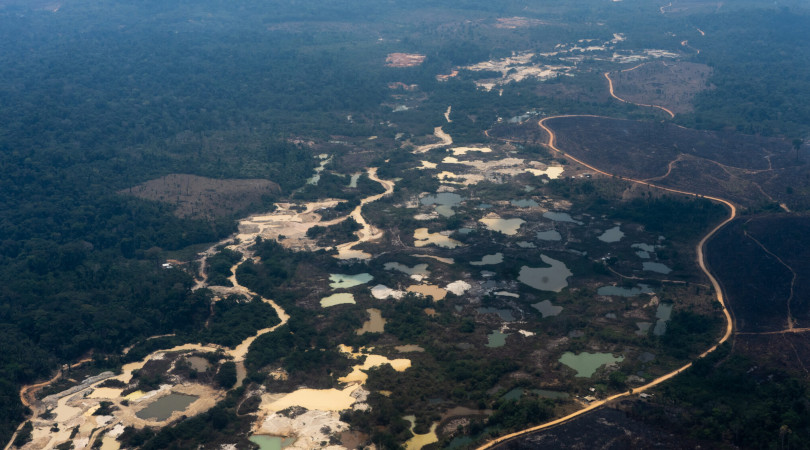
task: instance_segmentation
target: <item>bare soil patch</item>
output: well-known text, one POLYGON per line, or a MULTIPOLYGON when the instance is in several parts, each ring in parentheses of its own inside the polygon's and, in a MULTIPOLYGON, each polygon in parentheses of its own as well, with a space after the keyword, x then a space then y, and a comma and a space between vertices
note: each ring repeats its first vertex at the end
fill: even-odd
POLYGON ((524 17, 512 17, 510 18, 496 18, 495 28, 512 29, 528 27, 543 25, 547 23, 537 19, 528 18, 524 17))
POLYGON ((419 54, 397 53, 392 53, 387 56, 386 61, 386 66, 391 67, 411 67, 421 65, 427 56, 419 54))
POLYGON ((171 174, 160 178, 151 180, 120 192, 146 199, 159 201, 175 205, 175 214, 179 217, 202 218, 210 218, 234 215, 251 207, 263 203, 263 197, 279 194, 281 190, 278 184, 272 181, 263 179, 215 179, 185 174, 171 174))
POLYGON ((615 94, 620 97, 630 102, 640 104, 660 105, 676 113, 685 113, 693 110, 693 101, 696 94, 711 87, 706 83, 711 73, 711 68, 704 64, 685 62, 675 62, 657 61, 641 65, 632 70, 614 72, 609 75, 613 81, 615 94))

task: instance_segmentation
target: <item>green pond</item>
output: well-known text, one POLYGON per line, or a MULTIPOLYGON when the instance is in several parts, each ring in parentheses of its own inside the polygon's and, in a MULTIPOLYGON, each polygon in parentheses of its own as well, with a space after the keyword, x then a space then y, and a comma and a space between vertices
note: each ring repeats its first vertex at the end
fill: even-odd
POLYGON ((548 230, 546 231, 541 231, 536 233, 537 239, 549 241, 560 241, 562 238, 561 234, 555 230, 548 230))
POLYGON ((546 291, 559 292, 564 288, 568 286, 567 278, 573 275, 563 262, 551 258, 545 255, 541 255, 541 260, 546 264, 551 265, 547 268, 533 268, 526 266, 522 266, 518 279, 521 282, 537 289, 546 291))
POLYGON ((583 225, 583 222, 575 220, 568 213, 548 211, 543 214, 543 218, 544 217, 553 221, 558 222, 565 222, 574 223, 579 225, 583 225))
POLYGON ((651 322, 636 322, 637 327, 640 328, 636 331, 636 335, 643 336, 647 335, 652 324, 651 322))
POLYGON ((577 371, 576 377, 590 377, 595 373, 597 369, 604 365, 620 362, 624 360, 624 356, 615 357, 609 353, 594 353, 584 352, 579 354, 575 354, 571 352, 565 352, 558 361, 577 371))
POLYGON ((488 338, 488 342, 485 347, 494 348, 498 348, 504 346, 506 339, 509 334, 503 333, 497 330, 487 336, 488 338))
POLYGON ((643 294, 650 294, 654 292, 647 284, 640 284, 635 287, 630 288, 615 286, 605 286, 599 287, 597 291, 598 295, 610 296, 634 297, 643 294))
POLYGON ((667 326, 667 322, 669 321, 674 304, 670 303, 659 303, 656 313, 656 318, 658 319, 653 330, 653 334, 657 336, 661 336, 665 334, 667 326))
POLYGON ((664 274, 669 274, 672 270, 664 264, 655 262, 643 262, 643 270, 648 271, 664 274))
POLYGON ((607 230, 603 234, 598 237, 599 240, 608 243, 612 243, 620 241, 624 237, 624 233, 620 230, 620 226, 616 226, 607 230))
POLYGON ((338 293, 321 299, 320 303, 322 307, 329 307, 341 304, 356 304, 353 294, 349 293, 338 293))
POLYGON ((535 207, 539 206, 537 202, 532 199, 522 199, 520 200, 511 200, 511 205, 514 206, 522 208, 535 207))
POLYGON ((635 243, 631 245, 631 248, 633 248, 650 253, 655 251, 655 246, 653 245, 642 243, 635 243))
POLYGON ((293 438, 264 435, 254 435, 248 438, 252 442, 258 445, 260 450, 281 450, 292 445, 297 440, 293 438))
POLYGON ((330 287, 333 289, 350 288, 367 283, 373 279, 373 276, 367 273, 361 273, 356 275, 336 274, 330 274, 330 287))
POLYGON ((422 205, 437 205, 435 209, 437 213, 444 217, 449 217, 455 214, 453 207, 458 206, 463 199, 460 195, 454 193, 445 192, 434 195, 429 195, 419 200, 422 205))
POLYGON ((158 399, 140 411, 136 412, 136 416, 141 419, 147 420, 162 421, 167 419, 176 411, 183 411, 190 405, 199 398, 198 396, 175 393, 172 393, 158 399))
POLYGON ((542 314, 543 318, 551 317, 559 315, 564 308, 561 306, 556 306, 552 304, 550 300, 546 300, 530 305, 536 309, 542 314))

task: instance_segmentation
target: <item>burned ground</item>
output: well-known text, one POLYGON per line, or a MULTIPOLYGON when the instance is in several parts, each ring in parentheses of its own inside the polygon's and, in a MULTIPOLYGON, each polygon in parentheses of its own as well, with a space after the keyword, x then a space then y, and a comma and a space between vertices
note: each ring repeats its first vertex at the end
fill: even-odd
POLYGON ((264 204, 267 197, 274 196, 280 193, 280 186, 273 181, 261 179, 215 179, 192 175, 182 174, 171 174, 160 178, 143 183, 121 192, 142 198, 164 202, 176 205, 175 214, 179 217, 202 218, 211 218, 225 216, 232 216, 253 206, 264 204))
POLYGON ((545 123, 555 132, 557 147, 586 163, 618 176, 645 179, 659 185, 728 199, 746 206, 760 206, 766 203, 785 203, 792 209, 807 207, 807 201, 800 193, 806 189, 808 167, 804 162, 805 156, 797 157, 790 144, 784 140, 724 132, 696 131, 661 122, 644 122, 585 116, 552 118, 545 123))
POLYGON ((712 68, 703 64, 687 62, 668 62, 660 61, 641 65, 632 70, 621 71, 611 73, 610 77, 613 81, 614 93, 619 97, 632 103, 658 105, 662 106, 676 113, 685 113, 693 110, 692 103, 696 94, 710 87, 707 83, 712 68))

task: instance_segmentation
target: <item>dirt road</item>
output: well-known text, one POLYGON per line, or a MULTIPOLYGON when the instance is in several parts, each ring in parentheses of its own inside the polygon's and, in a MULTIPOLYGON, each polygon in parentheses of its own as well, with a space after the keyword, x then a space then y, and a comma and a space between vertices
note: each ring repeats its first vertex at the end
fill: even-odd
MULTIPOLYGON (((704 248, 707 241, 738 215, 735 205, 728 201, 723 199, 656 185, 646 181, 623 177, 617 177, 626 181, 670 192, 696 197, 700 197, 721 203, 729 208, 729 217, 715 227, 704 236, 697 245, 697 261, 699 266, 709 279, 715 291, 717 300, 721 306, 726 319, 726 331, 717 343, 699 355, 697 359, 703 358, 715 351, 718 347, 729 339, 733 332, 733 321, 726 304, 722 288, 717 280, 708 269, 705 260, 704 248)), ((487 449, 522 436, 567 422, 595 409, 599 408, 617 399, 644 392, 674 377, 692 366, 691 362, 640 387, 613 395, 605 399, 593 402, 585 408, 558 419, 533 427, 503 436, 485 444, 479 449, 487 449)), ((570 115, 545 118, 538 123, 549 135, 547 145, 551 150, 592 170, 597 173, 610 177, 614 177, 614 175, 596 168, 555 147, 556 135, 546 122, 555 118, 568 117, 596 117, 594 116, 580 116, 570 115)))

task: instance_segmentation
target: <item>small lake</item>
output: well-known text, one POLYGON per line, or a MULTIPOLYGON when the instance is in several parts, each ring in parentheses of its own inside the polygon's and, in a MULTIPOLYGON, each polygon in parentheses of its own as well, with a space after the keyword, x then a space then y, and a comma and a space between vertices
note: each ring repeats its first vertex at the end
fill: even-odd
POLYGON ((499 264, 503 262, 503 254, 499 252, 492 255, 487 255, 483 256, 481 261, 471 262, 470 264, 475 266, 499 264))
POLYGON ((438 286, 434 285, 424 284, 419 285, 414 285, 410 286, 406 289, 408 292, 412 292, 424 295, 425 296, 432 296, 435 301, 443 300, 446 296, 448 291, 438 286))
POLYGON ((652 324, 651 322, 636 322, 636 327, 637 325, 638 329, 635 333, 640 336, 645 336, 647 335, 652 324))
POLYGON ((506 322, 511 322, 516 320, 512 313, 512 311, 508 309, 501 309, 489 307, 482 307, 477 309, 478 314, 497 314, 500 318, 502 320, 506 322))
POLYGON ((449 217, 455 214, 455 212, 452 208, 459 205, 463 199, 459 194, 448 192, 444 192, 433 195, 429 195, 420 199, 420 203, 425 206, 434 205, 439 205, 434 209, 441 215, 445 217, 449 217))
POLYGON ((463 245, 462 243, 440 233, 430 233, 427 228, 419 228, 414 231, 414 245, 417 247, 423 247, 432 244, 444 248, 453 249, 463 245))
POLYGON ((546 300, 530 305, 539 311, 542 314, 543 318, 556 316, 560 314, 564 307, 558 306, 554 306, 550 300, 546 300))
POLYGON ((669 274, 672 270, 664 264, 655 262, 643 262, 643 270, 648 271, 664 274, 669 274))
POLYGON ((661 336, 665 334, 667 326, 667 322, 669 321, 674 304, 670 303, 659 303, 656 313, 656 318, 658 319, 653 330, 653 334, 657 336, 661 336))
POLYGON ((248 439, 259 446, 259 450, 281 450, 294 444, 297 438, 292 437, 284 437, 264 435, 253 435, 248 439))
POLYGON ((396 290, 391 289, 384 285, 380 284, 371 288, 371 293, 374 298, 382 300, 391 297, 398 300, 402 298, 406 294, 402 291, 396 290))
POLYGON ((558 361, 577 371, 576 377, 590 377, 595 373, 597 369, 604 365, 620 362, 624 360, 624 356, 615 357, 609 353, 594 353, 584 352, 577 355, 571 352, 565 352, 558 361))
POLYGON ((494 348, 498 348, 504 346, 506 339, 509 334, 503 333, 497 330, 496 330, 487 336, 488 338, 488 342, 485 347, 494 348))
POLYGON ((547 231, 541 231, 536 233, 537 239, 549 241, 561 241, 562 237, 558 231, 554 230, 549 230, 547 231))
POLYGON ((518 247, 525 248, 536 248, 536 246, 534 243, 526 241, 519 241, 515 243, 518 247))
POLYGON ((525 221, 519 218, 512 218, 508 219, 498 218, 483 218, 478 221, 482 223, 490 230, 500 232, 506 235, 515 235, 520 227, 525 221))
POLYGON ((518 280, 536 289, 555 292, 559 292, 564 288, 568 286, 567 278, 573 275, 563 262, 555 260, 545 255, 541 255, 541 260, 546 264, 551 266, 547 268, 533 268, 526 266, 522 267, 519 275, 518 280))
POLYGON ((615 286, 603 286, 598 288, 597 293, 598 295, 609 296, 634 297, 643 294, 651 294, 655 292, 646 284, 640 284, 635 287, 630 288, 615 286))
POLYGON ((651 256, 649 252, 641 250, 635 252, 638 257, 642 259, 650 259, 651 256))
POLYGON ((341 304, 356 304, 353 294, 349 293, 338 293, 321 299, 320 303, 323 308, 334 306, 341 304))
POLYGON ((624 237, 624 233, 620 230, 620 226, 616 226, 607 230, 601 235, 597 238, 602 242, 611 243, 618 242, 624 237))
POLYGON ((405 443, 405 450, 421 450, 423 447, 433 443, 438 442, 438 437, 436 433, 437 423, 433 423, 429 432, 425 434, 417 434, 413 431, 415 427, 415 416, 411 415, 403 417, 403 418, 411 423, 410 430, 414 436, 405 443))
POLYGON ((540 205, 535 201, 536 200, 531 199, 523 199, 519 200, 511 200, 511 205, 517 207, 523 208, 536 207, 540 205))
POLYGON ((198 396, 175 393, 172 393, 158 399, 140 411, 136 412, 137 417, 144 420, 163 421, 167 420, 175 411, 183 411, 190 405, 199 398, 198 396))
POLYGON ((384 270, 396 270, 400 272, 404 273, 408 275, 418 275, 423 277, 427 277, 430 275, 430 271, 427 270, 429 264, 418 264, 412 267, 402 264, 398 262, 390 262, 384 264, 384 270))
POLYGON ((185 358, 186 360, 196 372, 205 372, 210 366, 209 362, 204 358, 197 356, 191 356, 185 358))
POLYGON ((356 335, 361 335, 367 333, 380 333, 384 332, 384 328, 386 321, 381 315, 381 311, 374 308, 370 308, 366 310, 369 314, 369 318, 364 324, 362 328, 356 331, 356 335))
POLYGON ((579 225, 583 225, 583 222, 575 220, 568 213, 548 211, 543 214, 543 217, 552 220, 556 222, 563 222, 574 223, 579 225))
POLYGON ((362 273, 354 275, 336 274, 330 274, 330 286, 332 289, 349 288, 367 283, 373 279, 373 276, 367 273, 362 273))
POLYGON ((508 401, 516 401, 520 399, 523 395, 524 393, 524 389, 522 388, 514 388, 502 396, 501 399, 508 401))
POLYGON ((654 252, 655 250, 655 246, 653 245, 642 243, 635 243, 631 245, 631 248, 635 248, 646 252, 654 252))

